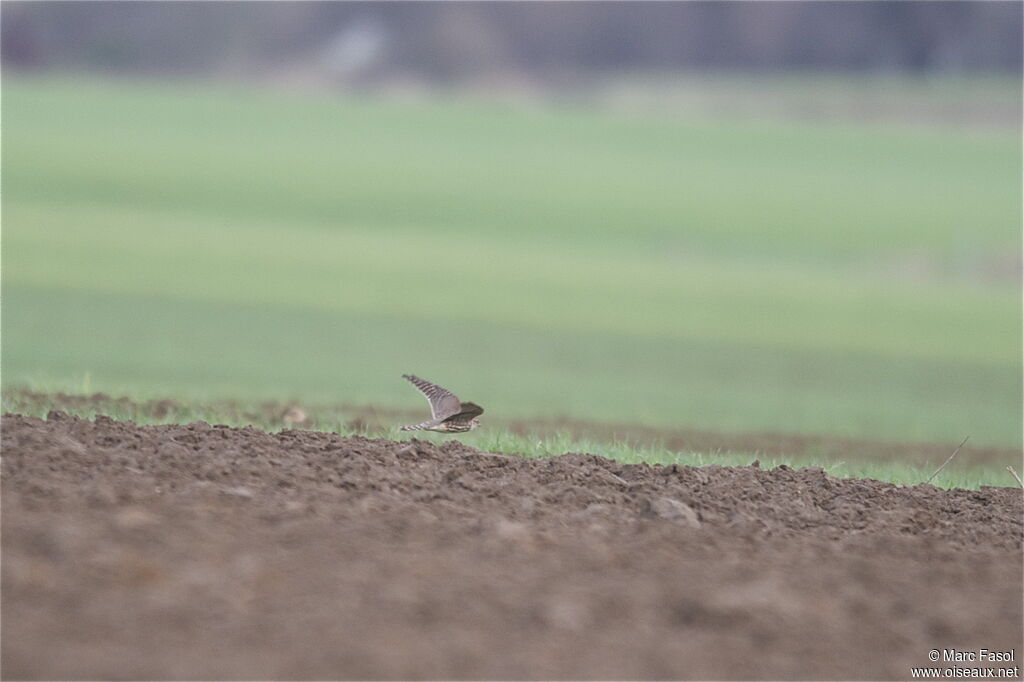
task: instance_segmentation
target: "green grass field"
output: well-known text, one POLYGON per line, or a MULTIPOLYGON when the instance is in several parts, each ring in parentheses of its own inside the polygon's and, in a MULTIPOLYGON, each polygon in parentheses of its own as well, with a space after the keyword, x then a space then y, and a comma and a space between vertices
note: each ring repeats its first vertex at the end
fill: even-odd
POLYGON ((615 422, 728 430, 772 430, 890 439, 1021 446, 1021 297, 1019 276, 1002 274, 1021 252, 1021 149, 1018 131, 846 124, 820 125, 626 115, 570 108, 524 109, 467 100, 408 102, 188 86, 5 77, 3 92, 3 386, 183 399, 300 400, 417 408, 422 399, 399 375, 413 371, 484 405, 489 413, 515 417, 553 413, 615 422))

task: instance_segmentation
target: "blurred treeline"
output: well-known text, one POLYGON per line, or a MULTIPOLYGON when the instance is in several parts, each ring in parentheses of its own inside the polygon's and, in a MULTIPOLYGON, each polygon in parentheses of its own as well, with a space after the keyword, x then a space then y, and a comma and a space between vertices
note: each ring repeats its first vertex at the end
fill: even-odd
POLYGON ((325 75, 342 80, 370 82, 398 77, 440 84, 506 77, 543 80, 620 71, 662 71, 720 69, 896 71, 919 72, 1021 72, 1022 2, 562 2, 257 2, 23 2, 6 0, 2 5, 2 59, 6 68, 115 71, 169 75, 325 75))

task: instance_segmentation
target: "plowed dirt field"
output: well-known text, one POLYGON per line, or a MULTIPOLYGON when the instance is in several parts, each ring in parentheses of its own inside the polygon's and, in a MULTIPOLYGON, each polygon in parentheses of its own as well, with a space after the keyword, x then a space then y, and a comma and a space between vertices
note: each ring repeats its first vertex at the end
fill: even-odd
POLYGON ((205 425, 140 426, 99 417, 93 422, 53 412, 47 420, 8 414, 2 421, 2 670, 4 678, 277 678, 653 678, 909 679, 911 667, 930 666, 929 650, 1015 650, 1016 667, 1022 653, 1022 495, 1020 489, 951 490, 828 477, 820 469, 629 466, 581 453, 540 460, 480 452, 457 443, 396 442, 297 430, 276 433, 205 425))

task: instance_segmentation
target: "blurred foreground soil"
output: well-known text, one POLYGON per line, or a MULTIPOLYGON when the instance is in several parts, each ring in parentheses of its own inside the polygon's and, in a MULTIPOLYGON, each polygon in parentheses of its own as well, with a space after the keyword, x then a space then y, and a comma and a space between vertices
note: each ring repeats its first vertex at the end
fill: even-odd
POLYGON ((404 443, 299 430, 272 433, 204 424, 142 426, 101 417, 92 422, 55 412, 46 420, 7 414, 2 420, 2 669, 4 679, 178 679, 512 678, 909 679, 911 666, 928 666, 931 648, 1018 650, 1022 639, 1022 495, 1020 489, 943 490, 924 484, 907 488, 869 480, 833 479, 820 470, 626 465, 580 453, 542 460, 484 453, 457 443, 404 443))

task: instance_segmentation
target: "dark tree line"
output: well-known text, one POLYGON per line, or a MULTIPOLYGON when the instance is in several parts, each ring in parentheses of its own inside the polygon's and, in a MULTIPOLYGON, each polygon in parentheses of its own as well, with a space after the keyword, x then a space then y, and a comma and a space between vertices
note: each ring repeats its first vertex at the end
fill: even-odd
POLYGON ((437 81, 455 81, 493 71, 512 70, 523 73, 698 69, 782 69, 1021 72, 1023 3, 1019 2, 470 2, 269 2, 24 2, 5 0, 0 6, 2 59, 6 68, 96 69, 159 73, 254 72, 283 65, 295 69, 318 67, 332 44, 355 61, 372 62, 377 73, 396 72, 437 81))

